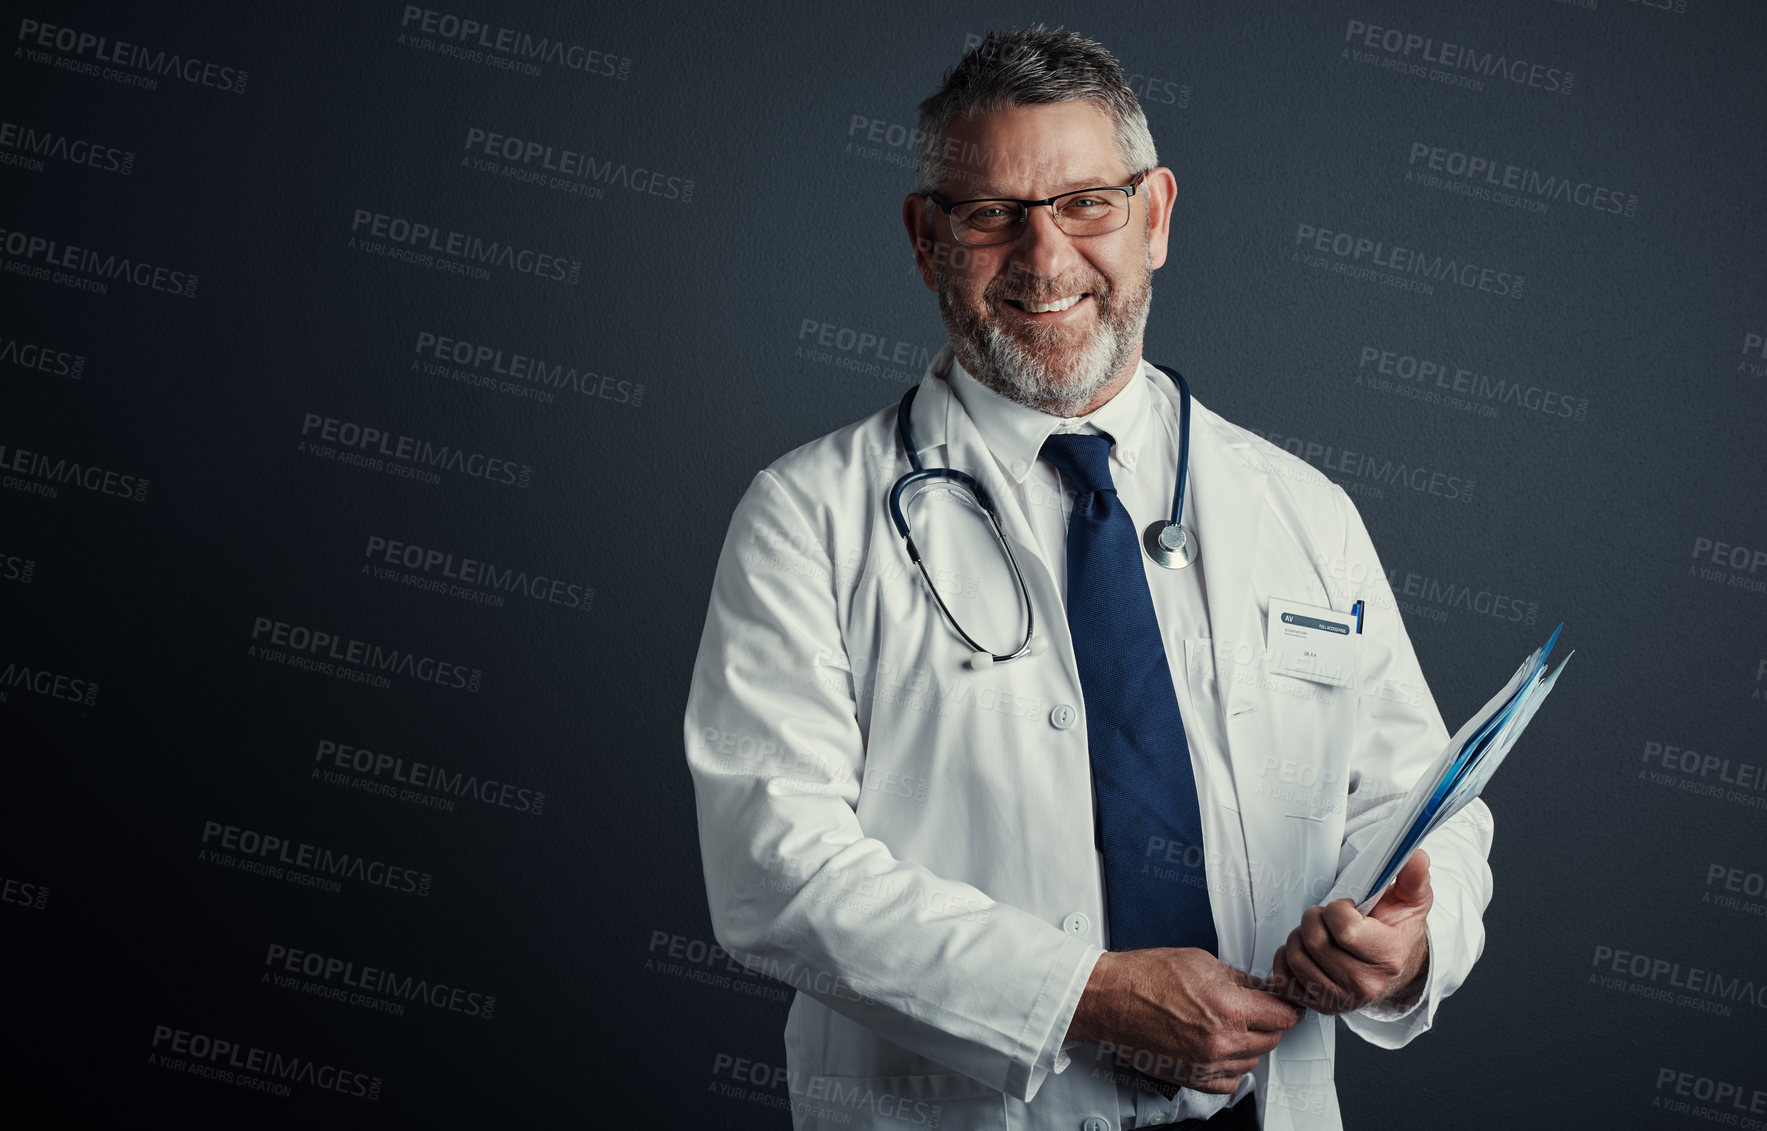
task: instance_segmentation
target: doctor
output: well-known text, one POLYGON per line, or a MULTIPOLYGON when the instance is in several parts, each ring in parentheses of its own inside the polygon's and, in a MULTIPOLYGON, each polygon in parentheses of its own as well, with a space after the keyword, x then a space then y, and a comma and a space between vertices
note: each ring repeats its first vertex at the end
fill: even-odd
POLYGON ((1153 272, 1166 261, 1175 187, 1115 59, 1082 36, 1034 28, 994 35, 969 52, 922 107, 918 186, 902 212, 925 285, 936 292, 950 341, 906 402, 790 452, 756 476, 735 512, 718 567, 684 723, 712 921, 723 947, 800 985, 784 1034, 796 1127, 1032 1128, 1097 1131, 1154 1126, 1337 1128, 1333 1014, 1365 1041, 1398 1048, 1426 1029, 1482 951, 1492 819, 1477 801, 1428 839, 1367 919, 1333 885, 1362 842, 1447 740, 1373 547, 1348 497, 1309 466, 1212 413, 1140 356, 1153 272), (1273 599, 1344 621, 1361 602, 1361 625, 1329 673, 1298 664, 1269 628, 1273 599), (917 465, 941 471, 892 488, 917 465))

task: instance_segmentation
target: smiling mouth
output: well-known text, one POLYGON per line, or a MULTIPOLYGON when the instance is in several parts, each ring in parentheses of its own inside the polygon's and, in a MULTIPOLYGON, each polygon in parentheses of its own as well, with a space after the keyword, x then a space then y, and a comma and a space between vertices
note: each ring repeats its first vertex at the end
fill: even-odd
POLYGON ((1038 302, 1011 299, 1005 300, 1012 306, 1022 311, 1033 314, 1054 313, 1068 310, 1084 298, 1088 297, 1089 291, 1047 302, 1038 302))

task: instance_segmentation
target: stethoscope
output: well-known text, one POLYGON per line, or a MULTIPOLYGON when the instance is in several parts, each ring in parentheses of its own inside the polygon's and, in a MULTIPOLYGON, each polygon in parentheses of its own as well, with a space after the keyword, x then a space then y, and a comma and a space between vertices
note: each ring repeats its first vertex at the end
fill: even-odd
MULTIPOLYGON (((919 385, 909 388, 898 405, 897 431, 912 469, 897 480, 888 497, 891 518, 936 604, 959 637, 974 651, 967 664, 975 670, 1046 651, 1049 642, 1034 629, 1034 614, 1027 585, 1007 539, 990 495, 975 477, 953 468, 924 468, 919 458, 910 422, 911 410, 919 385), (980 644, 963 629, 935 587, 910 531, 900 500, 906 490, 935 480, 950 480, 965 488, 987 517, 1012 569, 1025 611, 1025 631, 1018 648, 1007 654, 994 654, 980 644)), ((1154 365, 1175 383, 1180 393, 1180 445, 1171 519, 1154 521, 1142 533, 1143 548, 1152 561, 1170 570, 1183 569, 1194 561, 1198 548, 1196 536, 1182 524, 1182 510, 1187 478, 1191 397, 1186 380, 1176 370, 1154 365)))

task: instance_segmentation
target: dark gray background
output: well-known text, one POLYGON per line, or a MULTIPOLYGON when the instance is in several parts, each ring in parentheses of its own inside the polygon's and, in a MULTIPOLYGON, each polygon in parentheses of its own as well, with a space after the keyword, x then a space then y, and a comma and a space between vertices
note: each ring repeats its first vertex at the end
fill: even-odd
POLYGON ((784 1007, 720 965, 710 985, 659 968, 673 939, 710 941, 680 718, 715 558, 731 508, 754 471, 786 450, 896 400, 906 375, 848 370, 803 354, 805 320, 935 349, 943 332, 898 223, 909 149, 857 152, 870 119, 903 128, 970 36, 1018 22, 1064 23, 1100 40, 1146 82, 1153 135, 1179 183, 1172 258, 1158 275, 1147 356, 1185 371, 1200 401, 1258 431, 1445 472, 1476 489, 1458 500, 1342 472, 1395 582, 1435 587, 1406 605, 1406 624, 1452 728, 1561 620, 1578 658, 1487 797, 1497 822, 1486 956, 1429 1034, 1397 1054, 1341 1041, 1338 1082, 1349 1125, 1519 1126, 1654 1126, 1703 1120, 1654 1108, 1663 1069, 1763 1089, 1764 1008, 1744 1000, 1720 1016, 1592 984, 1602 946, 1767 984, 1767 918, 1708 902, 1712 865, 1767 872, 1763 808, 1681 791, 1699 772, 1640 779, 1649 742, 1763 768, 1766 570, 1712 565, 1711 542, 1767 550, 1760 444, 1767 403, 1763 14, 1755 5, 1357 0, 1310 3, 787 5, 746 12, 552 2, 439 8, 630 59, 624 79, 545 65, 532 77, 400 46, 402 3, 142 6, 45 0, 3 7, 10 39, 30 18, 249 70, 241 95, 170 79, 147 91, 37 63, 10 45, 0 70, 0 120, 135 152, 128 177, 56 159, 0 166, 0 226, 198 273, 194 299, 114 282, 104 295, 0 273, 0 338, 84 356, 79 380, 0 361, 0 443, 148 477, 141 503, 63 486, 57 498, 0 490, 0 560, 32 561, 31 580, 0 578, 0 670, 48 670, 99 683, 93 706, 0 687, 0 878, 49 890, 43 908, 0 903, 7 1105, 42 1100, 73 1122, 181 1114, 203 1124, 594 1125, 617 1109, 659 1126, 784 1126, 785 1086, 720 1095, 722 1055, 781 1065, 784 1007), (196 860, 209 819, 411 865, 436 876, 426 898, 349 884, 332 896, 196 860), (476 695, 399 679, 384 692, 248 658, 258 615, 461 661, 485 673, 476 695), (527 490, 451 475, 428 487, 296 453, 306 411, 369 423, 531 464, 527 490), (470 801, 445 814, 310 780, 316 742, 327 737, 546 791, 541 817, 470 801), (371 534, 567 577, 596 591, 587 614, 519 597, 497 610, 361 576, 371 534), (396 1018, 262 984, 267 944, 282 943, 497 995, 489 1023, 417 1004, 396 1018), (580 259, 575 286, 500 270, 484 283, 366 255, 347 246, 360 207, 580 259), (300 1086, 281 1099, 148 1064, 155 1025, 184 1028, 381 1076, 374 1103, 300 1086), (645 388, 641 404, 582 396, 546 406, 411 371, 423 329, 560 361, 645 388), (1519 300, 1443 284, 1422 295, 1311 269, 1292 257, 1304 222, 1523 274, 1519 300), (1575 72, 1569 96, 1500 81, 1467 91, 1344 58, 1348 21, 1390 26, 1575 72), (1540 214, 1405 183, 1413 142, 1442 146, 1637 195, 1633 217, 1552 201, 1540 214), (694 182, 690 203, 612 185, 596 200, 499 178, 460 165, 474 125, 694 182), (1357 384, 1364 345, 1443 361, 1587 402, 1579 420, 1498 402, 1483 416, 1357 384), (1524 622, 1455 604, 1450 585, 1530 609, 1524 622))

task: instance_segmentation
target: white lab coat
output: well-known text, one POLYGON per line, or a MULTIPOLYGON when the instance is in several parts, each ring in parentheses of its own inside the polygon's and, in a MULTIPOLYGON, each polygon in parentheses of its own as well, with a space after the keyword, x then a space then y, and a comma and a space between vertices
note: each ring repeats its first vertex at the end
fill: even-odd
MULTIPOLYGON (((711 914, 719 944, 798 987, 785 1036, 796 1127, 1078 1128, 1093 1115, 1118 1128, 1119 1100, 1110 1057, 1081 1045, 1059 1072, 1051 1056, 1105 939, 1082 695, 1058 588, 1019 507, 951 387, 930 368, 912 410, 922 460, 975 473, 990 487, 1050 650, 977 673, 962 665, 969 652, 940 615, 887 516, 888 489, 907 468, 891 408, 789 453, 755 478, 735 512, 718 567, 684 723, 711 914), (1051 720, 1061 705, 1080 708, 1064 729, 1051 720)), ((1448 740, 1371 543, 1348 497, 1311 467, 1193 402, 1189 489, 1197 518, 1212 638, 1186 637, 1161 613, 1171 670, 1187 721, 1194 763, 1217 807, 1203 823, 1221 960, 1263 974, 1307 906, 1344 894, 1330 889, 1370 828, 1448 740), (1334 688, 1266 670, 1265 617, 1271 596, 1347 610, 1358 597, 1367 604, 1354 688, 1334 688)), ((1429 1026, 1436 1008, 1464 979, 1483 948, 1482 913, 1490 897, 1490 812, 1476 801, 1428 840, 1435 901, 1428 920, 1431 964, 1422 1002, 1401 1017, 1348 1014, 1348 1027, 1379 1046, 1398 1047, 1429 1026)), ((1310 1013, 1253 1074, 1265 1128, 1338 1128, 1332 1019, 1310 1013)), ((1015 619, 1015 588, 996 578, 959 615, 986 606, 1015 619)), ((1147 367, 1142 374, 1176 410, 1177 390, 1147 367)))

